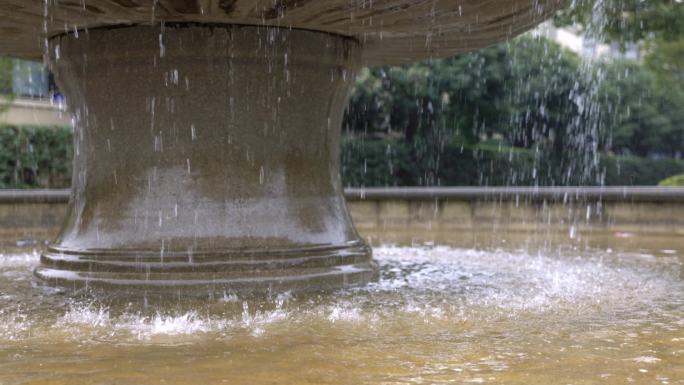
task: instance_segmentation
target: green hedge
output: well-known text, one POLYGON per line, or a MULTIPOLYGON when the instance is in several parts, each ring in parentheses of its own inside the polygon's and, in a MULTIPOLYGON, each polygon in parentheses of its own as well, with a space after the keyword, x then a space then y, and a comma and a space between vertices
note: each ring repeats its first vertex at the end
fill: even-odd
POLYGON ((6 126, 0 126, 0 188, 26 188, 30 187, 51 188, 58 188, 69 187, 71 179, 72 136, 70 128, 61 126, 6 126))
POLYGON ((579 185, 656 185, 662 180, 672 175, 684 173, 684 161, 675 159, 650 159, 635 157, 599 156, 597 160, 585 154, 558 159, 551 154, 537 153, 531 150, 489 146, 470 147, 451 144, 436 146, 430 149, 420 145, 413 145, 397 142, 344 140, 342 150, 342 178, 346 186, 475 186, 579 185))
POLYGON ((671 176, 684 173, 684 160, 676 159, 648 159, 636 157, 605 157, 603 161, 606 171, 606 185, 658 185, 660 181, 671 176))
MULTIPOLYGON (((598 162, 579 156, 559 160, 549 154, 538 153, 534 151, 493 145, 463 146, 456 144, 440 144, 434 145, 418 142, 411 144, 395 141, 367 140, 346 138, 342 146, 342 175, 345 186, 397 186, 550 185, 654 185, 670 176, 684 173, 684 160, 662 159, 657 160, 632 157, 601 156, 598 162)), ((0 126, 0 188, 60 188, 70 186, 72 139, 70 127, 32 127, 0 126)))
POLYGON ((667 178, 663 180, 658 183, 659 186, 674 187, 679 187, 684 186, 684 174, 679 174, 667 178))

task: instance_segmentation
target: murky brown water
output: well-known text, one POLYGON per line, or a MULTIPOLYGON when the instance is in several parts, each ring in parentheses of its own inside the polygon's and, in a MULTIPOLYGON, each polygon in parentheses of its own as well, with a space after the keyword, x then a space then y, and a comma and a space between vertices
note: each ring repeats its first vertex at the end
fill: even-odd
POLYGON ((395 234, 387 238, 405 246, 379 246, 374 251, 382 270, 382 280, 365 288, 311 296, 282 295, 268 300, 245 299, 230 295, 218 301, 144 306, 71 298, 32 286, 31 270, 39 263, 37 254, 13 251, 0 256, 0 384, 152 384, 426 384, 445 383, 538 384, 684 384, 684 242, 678 236, 650 236, 616 233, 565 242, 535 242, 509 234, 493 243, 491 234, 469 235, 431 234, 438 245, 422 244, 429 236, 395 234))

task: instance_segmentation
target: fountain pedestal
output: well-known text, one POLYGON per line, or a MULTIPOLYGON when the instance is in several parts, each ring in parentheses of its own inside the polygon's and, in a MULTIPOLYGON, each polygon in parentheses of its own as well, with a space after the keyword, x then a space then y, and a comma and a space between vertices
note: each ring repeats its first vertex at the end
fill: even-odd
POLYGON ((325 33, 267 27, 165 25, 92 30, 53 38, 50 44, 50 64, 75 118, 73 183, 69 216, 58 238, 43 255, 36 276, 52 285, 161 293, 210 293, 325 289, 366 283, 375 272, 370 250, 355 232, 346 208, 339 172, 340 125, 347 95, 361 56, 355 40, 325 33))

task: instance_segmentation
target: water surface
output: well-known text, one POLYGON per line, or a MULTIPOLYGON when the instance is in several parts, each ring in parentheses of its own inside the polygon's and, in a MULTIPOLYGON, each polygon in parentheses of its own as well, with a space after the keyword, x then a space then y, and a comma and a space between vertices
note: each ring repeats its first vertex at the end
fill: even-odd
POLYGON ((426 245, 376 247, 374 251, 381 268, 381 279, 367 287, 313 295, 282 294, 268 299, 247 299, 228 293, 221 298, 199 302, 182 300, 168 304, 116 303, 49 292, 32 284, 32 270, 38 263, 38 254, 14 252, 0 255, 0 384, 69 384, 92 383, 121 384, 165 383, 170 384, 429 384, 452 383, 532 384, 684 384, 684 253, 670 246, 679 244, 679 238, 663 239, 644 249, 632 243, 626 248, 597 247, 479 248, 426 245))

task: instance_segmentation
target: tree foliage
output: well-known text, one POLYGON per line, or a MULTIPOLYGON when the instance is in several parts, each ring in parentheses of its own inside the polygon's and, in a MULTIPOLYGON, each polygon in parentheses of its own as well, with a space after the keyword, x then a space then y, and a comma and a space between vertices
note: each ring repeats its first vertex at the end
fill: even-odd
POLYGON ((663 180, 658 183, 659 186, 670 187, 684 187, 684 174, 679 174, 667 178, 663 180))
POLYGON ((555 20, 556 24, 564 26, 571 25, 580 30, 588 33, 595 38, 623 43, 628 43, 649 40, 676 41, 681 39, 684 34, 684 4, 679 0, 574 0, 572 4, 557 14, 555 20))
POLYGON ((61 188, 69 186, 71 177, 72 136, 70 127, 34 126, 6 126, 0 126, 0 188, 21 188, 28 187, 61 188))
MULTIPOLYGON (((601 158, 615 155, 651 158, 680 158, 684 147, 684 95, 677 86, 663 87, 660 73, 650 67, 636 62, 604 61, 590 65, 581 62, 576 55, 543 38, 524 37, 479 52, 446 59, 428 61, 401 67, 367 69, 362 71, 351 97, 345 120, 347 138, 357 141, 361 157, 368 175, 376 175, 377 184, 393 184, 386 175, 393 174, 400 156, 410 164, 421 165, 423 171, 410 179, 422 185, 443 184, 446 169, 466 167, 462 157, 455 163, 445 163, 445 159, 454 158, 448 151, 498 149, 503 152, 525 150, 535 154, 528 177, 521 171, 511 173, 507 178, 491 178, 499 183, 568 184, 604 184, 610 172, 601 158), (389 160, 383 164, 382 153, 389 160)), ((613 175, 611 181, 621 179, 613 175)))
POLYGON ((12 90, 12 78, 13 60, 9 58, 5 57, 0 57, 0 113, 4 112, 9 106, 14 98, 12 90))
POLYGON ((0 57, 0 95, 6 95, 12 93, 12 73, 13 63, 12 59, 4 57, 0 57))
POLYGON ((684 112, 681 107, 684 103, 684 95, 681 88, 676 86, 663 88, 658 79, 658 74, 641 65, 627 62, 615 62, 601 67, 604 79, 600 95, 600 102, 603 113, 604 125, 610 134, 610 143, 606 143, 606 148, 620 154, 647 157, 681 157, 684 149, 684 112))

